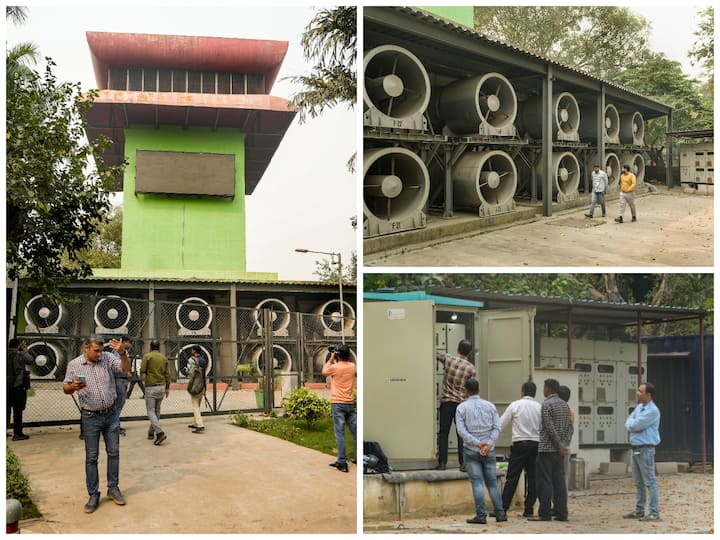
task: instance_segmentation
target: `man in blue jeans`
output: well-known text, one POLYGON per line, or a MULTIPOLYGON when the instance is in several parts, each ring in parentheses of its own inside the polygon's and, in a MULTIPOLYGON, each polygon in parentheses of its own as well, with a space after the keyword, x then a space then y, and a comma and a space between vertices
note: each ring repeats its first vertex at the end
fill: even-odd
POLYGON ((99 445, 100 435, 104 438, 107 456, 107 473, 108 497, 119 505, 127 504, 118 486, 119 480, 119 418, 116 411, 115 373, 130 371, 130 360, 119 339, 110 340, 110 347, 119 353, 119 357, 112 353, 104 352, 102 337, 92 336, 84 342, 84 353, 69 362, 63 382, 63 390, 65 394, 72 394, 77 391, 81 410, 81 422, 85 446, 85 469, 86 483, 89 499, 84 508, 85 513, 92 513, 98 508, 100 495, 98 469, 99 445))
POLYGON ((336 351, 332 353, 323 367, 322 374, 327 377, 331 377, 331 406, 335 437, 338 454, 337 460, 329 465, 342 472, 349 472, 347 461, 345 439, 345 427, 347 423, 356 449, 356 406, 354 401, 353 390, 355 382, 356 368, 355 364, 350 361, 350 348, 346 345, 341 345, 336 351))
POLYGON ((500 432, 500 418, 494 405, 479 397, 479 382, 475 379, 468 379, 463 386, 469 398, 457 406, 455 419, 456 425, 463 442, 464 462, 471 484, 476 511, 476 516, 465 521, 472 524, 487 524, 487 511, 485 499, 485 484, 492 500, 494 514, 497 522, 507 521, 497 480, 496 460, 494 446, 500 432))
POLYGON ((637 392, 638 406, 634 408, 626 421, 625 426, 629 433, 629 437, 632 448, 632 477, 636 484, 636 503, 635 510, 622 516, 627 519, 638 519, 642 521, 659 521, 659 491, 654 469, 655 448, 660 442, 659 428, 661 414, 654 402, 655 386, 651 383, 647 382, 639 385, 637 392), (646 490, 650 491, 649 513, 645 516, 646 496, 646 490))

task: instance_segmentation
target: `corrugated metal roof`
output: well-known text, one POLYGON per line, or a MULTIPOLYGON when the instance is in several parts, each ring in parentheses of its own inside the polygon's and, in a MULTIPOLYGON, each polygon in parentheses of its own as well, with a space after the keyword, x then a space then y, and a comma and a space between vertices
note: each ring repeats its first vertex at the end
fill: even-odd
POLYGON ((587 73, 570 66, 538 55, 498 40, 493 39, 465 26, 437 15, 418 8, 410 7, 388 7, 384 9, 396 10, 405 14, 435 25, 443 27, 465 37, 469 37, 505 49, 514 53, 519 54, 557 66, 572 72, 580 76, 602 83, 633 95, 655 103, 666 108, 672 108, 671 106, 633 91, 633 90, 587 73))
MULTIPOLYGON (((314 281, 294 281, 290 280, 286 281, 276 280, 244 280, 222 279, 192 278, 159 278, 137 277, 107 276, 89 276, 77 280, 78 282, 89 281, 133 282, 160 282, 183 283, 198 283, 241 284, 246 285, 250 284, 261 285, 279 285, 302 286, 319 286, 338 287, 337 283, 314 281)), ((355 287, 357 282, 350 282, 344 281, 343 286, 355 287)))
POLYGON ((484 302, 454 298, 448 298, 429 294, 423 291, 412 291, 408 292, 388 293, 370 292, 366 292, 363 296, 366 300, 395 301, 409 301, 432 300, 438 305, 462 306, 467 307, 475 307, 480 308, 484 307, 484 302))

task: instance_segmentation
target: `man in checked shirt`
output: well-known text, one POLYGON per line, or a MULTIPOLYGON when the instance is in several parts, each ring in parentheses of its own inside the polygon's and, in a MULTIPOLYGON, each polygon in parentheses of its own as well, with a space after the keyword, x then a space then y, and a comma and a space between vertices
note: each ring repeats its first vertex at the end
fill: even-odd
POLYGON ((115 411, 116 395, 115 374, 130 371, 130 360, 120 340, 114 339, 110 340, 110 347, 119 353, 119 357, 103 350, 103 339, 98 336, 92 336, 85 340, 83 354, 69 362, 64 380, 63 390, 65 394, 72 394, 77 390, 81 411, 81 422, 85 446, 85 471, 86 483, 89 499, 84 508, 85 513, 92 513, 98 508, 100 498, 98 469, 99 441, 101 433, 105 442, 107 457, 107 471, 108 497, 119 505, 125 505, 126 502, 118 486, 119 480, 119 418, 115 411))
POLYGON ((567 486, 564 474, 564 456, 568 454, 573 431, 569 405, 557 395, 561 384, 555 379, 549 378, 544 381, 544 395, 546 399, 541 406, 540 438, 536 468, 538 497, 540 502, 538 516, 529 517, 528 521, 551 521, 551 511, 550 504, 552 500, 556 521, 568 521, 567 496, 567 486))
MULTIPOLYGON (((438 470, 446 470, 448 455, 448 440, 451 424, 454 420, 457 408, 466 398, 465 382, 470 379, 475 379, 477 374, 476 369, 473 364, 468 361, 468 357, 472 349, 472 344, 467 340, 461 340, 458 345, 457 356, 444 353, 437 353, 436 358, 437 362, 443 363, 444 369, 444 376, 440 398, 438 444, 438 470)), ((462 440, 458 432, 458 459, 461 471, 465 471, 462 440)))

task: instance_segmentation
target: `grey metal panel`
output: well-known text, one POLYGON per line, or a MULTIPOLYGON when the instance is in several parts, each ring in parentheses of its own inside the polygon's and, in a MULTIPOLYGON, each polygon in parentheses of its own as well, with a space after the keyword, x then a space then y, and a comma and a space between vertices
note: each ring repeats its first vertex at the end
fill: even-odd
POLYGON ((434 385, 435 381, 435 324, 434 301, 413 301, 409 302, 365 302, 364 307, 364 326, 363 415, 364 440, 379 442, 391 463, 395 465, 404 462, 423 463, 428 467, 434 462, 436 441, 434 385))
POLYGON ((235 197, 235 154, 225 154, 189 152, 137 150, 136 157, 135 193, 153 194, 200 195, 226 197, 235 197))

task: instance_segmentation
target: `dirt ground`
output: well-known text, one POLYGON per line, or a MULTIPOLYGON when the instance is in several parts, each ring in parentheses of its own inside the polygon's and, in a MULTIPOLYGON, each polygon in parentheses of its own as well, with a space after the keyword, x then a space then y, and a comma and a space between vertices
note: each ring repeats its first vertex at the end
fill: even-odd
MULTIPOLYGON (((569 492, 569 522, 528 522, 522 515, 522 509, 510 510, 508 522, 498 523, 489 517, 487 525, 472 525, 465 522, 471 515, 458 515, 421 519, 409 519, 401 521, 374 521, 364 523, 365 533, 414 533, 437 534, 463 533, 498 534, 575 534, 579 533, 614 534, 656 534, 663 533, 680 534, 689 533, 712 534, 714 530, 713 510, 714 505, 712 473, 682 473, 658 477, 659 485, 661 521, 655 522, 642 522, 622 518, 623 514, 634 510, 635 492, 634 483, 629 475, 615 478, 591 479, 590 490, 569 492)), ((468 482, 468 498, 472 496, 468 482)))
POLYGON ((147 421, 122 422, 128 433, 121 440, 120 487, 128 503, 124 506, 117 506, 105 496, 107 490, 104 445, 101 441, 100 475, 101 503, 96 513, 85 514, 82 509, 88 498, 84 478, 84 445, 78 438, 78 427, 27 428, 30 440, 6 443, 18 456, 32 488, 31 497, 45 517, 20 523, 22 533, 353 533, 357 530, 357 468, 353 465, 348 475, 327 466, 334 460, 331 456, 272 437, 231 425, 229 416, 204 417, 206 429, 203 435, 194 434, 186 427, 190 418, 160 419, 168 439, 157 448, 146 437, 147 421))
POLYGON ((555 213, 551 218, 538 217, 530 223, 509 225, 504 228, 449 241, 399 249, 391 253, 368 255, 364 257, 364 266, 412 266, 471 267, 494 266, 533 267, 583 266, 614 267, 683 266, 713 267, 713 196, 660 187, 659 191, 639 195, 636 200, 638 222, 629 222, 630 210, 626 209, 626 222, 622 224, 614 223, 619 204, 617 199, 608 201, 606 218, 601 217, 601 210, 597 208, 593 219, 584 218, 589 207, 584 206, 555 213))

